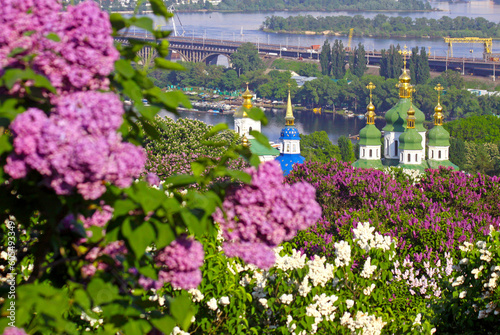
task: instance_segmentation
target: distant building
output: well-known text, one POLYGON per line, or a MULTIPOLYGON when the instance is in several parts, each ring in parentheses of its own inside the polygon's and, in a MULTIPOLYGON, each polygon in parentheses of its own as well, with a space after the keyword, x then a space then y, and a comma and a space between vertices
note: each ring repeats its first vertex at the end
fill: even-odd
POLYGON ((280 154, 278 150, 274 148, 268 148, 256 140, 249 132, 253 130, 261 132, 261 122, 254 120, 249 117, 247 112, 252 108, 252 98, 255 96, 249 91, 248 86, 242 96, 244 100, 242 106, 237 109, 234 115, 234 129, 250 147, 251 153, 258 155, 261 162, 273 160, 280 154))
POLYGON ((366 87, 370 90, 370 103, 367 108, 366 118, 368 123, 359 133, 359 143, 360 149, 359 160, 353 163, 354 167, 371 168, 382 168, 386 166, 396 166, 423 171, 427 168, 437 169, 441 166, 459 169, 456 165, 449 161, 450 134, 442 127, 444 117, 442 113, 443 108, 440 104, 440 94, 443 89, 439 83, 435 89, 439 92, 438 103, 435 108, 434 121, 434 127, 427 132, 423 125, 426 115, 413 104, 412 99, 413 87, 410 83, 411 79, 407 71, 405 58, 403 72, 399 79, 399 95, 400 99, 396 105, 385 113, 386 125, 383 129, 384 133, 383 142, 384 146, 383 153, 383 158, 381 158, 382 150, 381 133, 374 125, 375 109, 371 100, 371 90, 376 87, 371 83, 366 87), (426 145, 428 153, 426 158, 426 145))
POLYGON ((300 155, 300 134, 294 124, 294 119, 291 101, 290 91, 289 90, 288 95, 287 107, 285 119, 285 128, 281 129, 280 139, 280 155, 276 159, 280 164, 284 175, 288 175, 292 170, 294 164, 301 164, 305 161, 304 157, 300 155))

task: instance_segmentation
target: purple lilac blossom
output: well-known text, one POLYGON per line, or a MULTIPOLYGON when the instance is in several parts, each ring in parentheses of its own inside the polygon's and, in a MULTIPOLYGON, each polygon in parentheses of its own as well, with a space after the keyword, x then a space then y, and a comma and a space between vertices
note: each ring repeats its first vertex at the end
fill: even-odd
POLYGON ((147 183, 151 186, 159 186, 160 182, 160 178, 154 173, 150 172, 146 175, 146 179, 147 183))
POLYGON ((301 182, 291 185, 283 184, 284 177, 278 162, 273 161, 262 163, 257 171, 254 167, 246 170, 252 177, 252 184, 229 189, 221 208, 217 209, 213 216, 215 221, 219 223, 225 240, 223 248, 229 257, 237 256, 249 263, 264 268, 268 268, 274 264, 275 258, 272 248, 277 246, 284 241, 292 239, 298 230, 303 230, 313 225, 321 217, 321 209, 315 199, 316 191, 311 185, 305 182, 301 182))
POLYGON ((105 247, 95 247, 90 250, 85 257, 85 260, 89 262, 89 264, 84 265, 81 270, 83 277, 90 277, 94 275, 97 270, 102 270, 107 271, 110 267, 110 265, 99 261, 96 265, 95 262, 98 257, 105 255, 109 256, 113 260, 116 267, 121 267, 120 257, 128 253, 127 249, 124 242, 119 240, 108 243, 105 247))
MULTIPOLYGON (((4 32, 0 38, 0 68, 23 68, 30 65, 37 73, 47 76, 59 94, 84 90, 108 90, 110 81, 106 78, 113 70, 114 62, 119 59, 119 52, 113 47, 112 31, 108 14, 100 10, 99 6, 94 1, 86 1, 74 6, 68 6, 67 11, 63 12, 60 2, 56 0, 0 0, 0 30, 4 32), (27 55, 35 56, 29 65, 23 58, 27 55), (58 41, 54 41, 53 35, 58 37, 58 41), (14 55, 10 54, 15 50, 19 51, 14 55)), ((14 86, 10 93, 23 94, 23 88, 19 84, 14 86)))
POLYGON ((113 214, 114 208, 108 205, 107 206, 103 201, 100 202, 101 208, 95 210, 95 211, 91 216, 87 218, 82 215, 79 216, 79 218, 82 222, 85 228, 89 228, 93 226, 104 227, 107 222, 111 220, 113 214))
POLYGON ((116 131, 121 123, 121 118, 124 111, 120 101, 115 94, 88 91, 70 94, 59 99, 59 103, 49 116, 39 109, 31 108, 16 117, 10 126, 14 139, 14 152, 7 159, 4 170, 15 179, 24 178, 30 170, 37 170, 44 178, 44 182, 55 190, 56 194, 65 195, 73 193, 75 189, 86 199, 96 199, 106 191, 104 183, 108 182, 122 188, 130 186, 133 180, 142 173, 146 158, 144 150, 129 143, 122 142, 121 137, 116 131))
POLYGON ((166 265, 167 269, 159 271, 159 280, 163 282, 170 282, 173 287, 187 289, 196 288, 201 281, 201 272, 199 268, 203 265, 204 257, 204 253, 202 244, 192 238, 181 236, 174 241, 158 253, 155 258, 155 264, 162 267, 166 265))
POLYGON ((3 335, 29 335, 23 330, 25 329, 14 327, 8 327, 4 329, 3 335))

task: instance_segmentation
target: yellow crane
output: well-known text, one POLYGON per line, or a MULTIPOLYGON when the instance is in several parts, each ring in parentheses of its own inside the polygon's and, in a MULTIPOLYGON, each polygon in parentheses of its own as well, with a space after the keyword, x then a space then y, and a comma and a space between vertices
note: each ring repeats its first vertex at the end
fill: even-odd
POLYGON ((349 33, 348 40, 347 51, 351 51, 351 45, 353 34, 353 29, 355 28, 351 28, 349 33))
POLYGON ((482 43, 484 46, 484 59, 488 59, 492 52, 492 38, 484 38, 472 37, 454 38, 444 37, 444 41, 448 44, 448 55, 453 58, 453 49, 452 47, 453 43, 482 43))

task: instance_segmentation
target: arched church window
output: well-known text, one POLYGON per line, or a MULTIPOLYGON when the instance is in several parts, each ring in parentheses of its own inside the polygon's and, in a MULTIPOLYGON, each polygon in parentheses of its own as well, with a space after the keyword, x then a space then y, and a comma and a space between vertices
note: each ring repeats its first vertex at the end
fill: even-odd
POLYGON ((365 156, 365 149, 363 149, 362 152, 363 152, 362 155, 363 159, 365 156))
POLYGON ((408 162, 411 162, 411 156, 412 155, 408 154, 408 162))
POLYGON ((397 158, 398 152, 398 142, 396 139, 395 143, 395 147, 394 156, 396 156, 397 158))
POLYGON ((418 164, 418 154, 415 154, 415 160, 418 164))
POLYGON ((438 158, 441 159, 441 150, 438 150, 438 158))
POLYGON ((372 149, 370 149, 369 152, 369 156, 371 159, 372 155, 372 149))
POLYGON ((293 152, 296 152, 296 144, 293 144, 293 152))

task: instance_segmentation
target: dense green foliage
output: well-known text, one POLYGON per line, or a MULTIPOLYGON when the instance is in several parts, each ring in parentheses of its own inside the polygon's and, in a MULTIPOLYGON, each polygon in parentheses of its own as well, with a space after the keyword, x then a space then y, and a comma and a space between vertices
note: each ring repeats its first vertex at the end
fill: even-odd
POLYGON ((301 155, 308 161, 315 161, 325 163, 329 161, 334 158, 338 160, 341 159, 339 147, 334 145, 330 140, 326 132, 324 131, 320 131, 318 132, 314 132, 308 135, 300 135, 301 137, 300 145, 301 155))
POLYGON ((358 77, 362 77, 367 69, 368 68, 366 62, 364 45, 360 44, 359 42, 358 46, 354 47, 349 57, 349 68, 352 74, 358 77))
POLYGON ((247 42, 249 43, 244 43, 238 48, 236 52, 231 55, 232 67, 237 71, 239 75, 251 71, 262 69, 264 65, 258 54, 257 48, 254 43, 247 42))
POLYGON ((314 63, 310 63, 298 61, 289 60, 281 59, 281 58, 273 61, 272 68, 284 70, 294 71, 301 76, 312 77, 316 77, 322 74, 321 73, 318 68, 318 65, 314 63))
POLYGON ((400 46, 394 47, 396 46, 391 45, 389 50, 382 49, 381 52, 380 75, 386 78, 397 78, 401 75, 403 66, 403 58, 399 51, 401 51, 400 46))
POLYGON ((278 16, 267 17, 263 23, 262 28, 269 31, 282 32, 298 32, 313 31, 319 33, 323 32, 349 34, 349 29, 354 28, 354 36, 400 37, 420 37, 424 36, 437 37, 496 37, 500 36, 500 24, 488 21, 482 17, 472 18, 461 16, 454 18, 444 16, 438 19, 417 18, 413 21, 410 17, 402 16, 389 17, 379 13, 374 19, 365 18, 361 15, 347 16, 342 16, 314 17, 310 15, 304 16, 290 16, 286 18, 278 16))
POLYGON ((382 0, 378 1, 372 0, 364 0, 360 1, 352 0, 333 0, 329 1, 313 0, 279 0, 275 1, 269 0, 223 0, 218 6, 207 6, 208 2, 199 1, 195 3, 176 6, 181 10, 190 10, 209 9, 225 11, 270 11, 281 10, 304 11, 312 11, 321 10, 321 11, 344 10, 430 10, 431 6, 427 2, 418 0, 402 0, 398 1, 392 0, 382 0))
POLYGON ((444 126, 450 133, 452 137, 450 143, 450 160, 456 164, 463 170, 472 173, 479 172, 491 175, 500 175, 500 155, 499 151, 500 139, 500 121, 498 117, 490 115, 476 115, 460 119, 445 123, 444 126))
POLYGON ((412 52, 409 61, 410 76, 411 76, 413 84, 426 84, 430 77, 430 69, 428 61, 428 57, 425 48, 420 49, 420 54, 418 46, 412 50, 412 52))
POLYGON ((338 140, 338 145, 340 153, 341 159, 344 162, 352 162, 355 160, 355 156, 352 143, 350 139, 345 136, 340 136, 338 140))
POLYGON ((485 143, 487 142, 500 144, 500 118, 493 116, 483 115, 485 116, 472 116, 445 123, 444 126, 449 132, 452 137, 466 141, 473 141, 477 143, 485 143))

